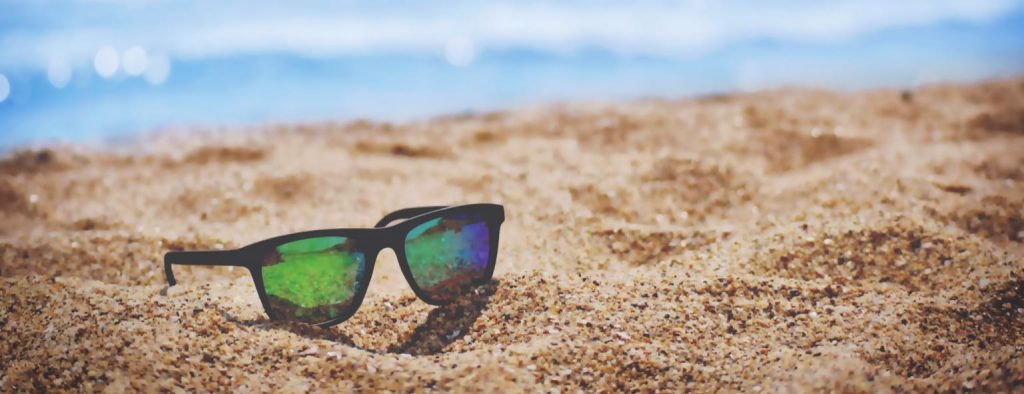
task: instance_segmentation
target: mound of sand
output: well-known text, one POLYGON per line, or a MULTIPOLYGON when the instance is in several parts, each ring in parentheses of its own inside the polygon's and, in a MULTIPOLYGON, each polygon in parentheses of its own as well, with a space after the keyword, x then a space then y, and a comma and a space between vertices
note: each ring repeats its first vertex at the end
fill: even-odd
POLYGON ((526 108, 510 112, 460 116, 401 125, 369 122, 268 126, 259 130, 166 132, 103 150, 75 146, 8 153, 0 164, 0 385, 3 391, 69 389, 150 391, 156 388, 270 390, 413 389, 504 391, 658 389, 773 391, 795 389, 884 390, 1020 390, 1024 376, 1024 79, 965 86, 931 86, 912 91, 884 90, 852 94, 810 90, 785 90, 684 100, 526 108), (180 285, 166 290, 160 258, 166 250, 238 247, 274 235, 307 229, 370 226, 386 212, 405 206, 497 201, 507 208, 496 281, 452 305, 435 309, 414 299, 389 251, 381 255, 366 302, 352 319, 329 330, 267 321, 246 271, 223 268, 178 268, 180 285))

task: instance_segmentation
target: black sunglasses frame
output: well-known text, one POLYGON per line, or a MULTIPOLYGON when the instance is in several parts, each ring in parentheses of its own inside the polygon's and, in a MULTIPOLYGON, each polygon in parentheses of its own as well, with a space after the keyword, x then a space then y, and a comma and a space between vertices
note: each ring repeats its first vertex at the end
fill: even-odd
POLYGON ((316 230, 287 234, 260 241, 237 249, 197 251, 169 251, 164 256, 165 272, 169 288, 177 283, 172 271, 172 265, 215 266, 234 266, 247 268, 251 274, 265 312, 271 320, 283 320, 271 308, 262 277, 262 257, 279 245, 292 241, 325 236, 340 236, 355 240, 359 250, 365 254, 366 267, 348 309, 335 318, 315 325, 325 327, 338 324, 350 318, 359 308, 367 291, 378 254, 387 247, 394 251, 404 276, 418 298, 431 305, 447 305, 451 300, 437 300, 419 287, 412 275, 404 250, 406 234, 416 226, 439 217, 463 213, 471 213, 483 218, 489 230, 490 255, 483 275, 474 281, 473 285, 485 284, 492 279, 497 255, 500 226, 505 218, 503 205, 483 203, 453 206, 435 206, 408 208, 389 213, 372 228, 345 228, 316 230), (393 225, 388 225, 395 220, 405 220, 393 225))

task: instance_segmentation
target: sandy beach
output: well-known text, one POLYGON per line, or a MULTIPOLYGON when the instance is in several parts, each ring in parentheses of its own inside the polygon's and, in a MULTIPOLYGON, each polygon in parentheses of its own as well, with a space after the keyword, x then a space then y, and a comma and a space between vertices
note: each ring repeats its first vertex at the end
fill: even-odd
POLYGON ((981 83, 847 93, 799 88, 685 99, 539 106, 394 124, 365 121, 271 125, 248 129, 167 130, 107 147, 63 146, 5 153, 0 170, 0 391, 325 391, 350 390, 526 392, 662 391, 1023 391, 1024 382, 1024 78, 981 83), (366 300, 353 318, 330 329, 268 321, 245 269, 176 267, 179 285, 167 289, 161 259, 167 250, 234 248, 276 235, 317 228, 368 227, 389 211, 405 207, 472 202, 500 202, 506 209, 495 281, 449 306, 434 308, 414 298, 389 250, 380 255, 366 300))

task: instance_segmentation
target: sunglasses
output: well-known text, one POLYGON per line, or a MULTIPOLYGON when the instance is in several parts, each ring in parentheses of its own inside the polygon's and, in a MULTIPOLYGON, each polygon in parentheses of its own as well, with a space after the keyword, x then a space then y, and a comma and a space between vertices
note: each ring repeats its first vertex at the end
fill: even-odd
POLYGON ((238 266, 249 269, 265 311, 271 320, 297 321, 326 327, 343 322, 355 313, 364 298, 378 253, 385 248, 391 248, 395 253, 404 276, 418 297, 429 304, 440 305, 449 303, 467 292, 471 287, 485 283, 492 278, 496 259, 500 226, 504 220, 504 207, 494 204, 472 204, 447 207, 440 206, 407 208, 387 214, 373 228, 316 230, 284 235, 265 240, 234 250, 192 251, 172 251, 164 254, 165 271, 169 287, 176 284, 171 265, 238 266))

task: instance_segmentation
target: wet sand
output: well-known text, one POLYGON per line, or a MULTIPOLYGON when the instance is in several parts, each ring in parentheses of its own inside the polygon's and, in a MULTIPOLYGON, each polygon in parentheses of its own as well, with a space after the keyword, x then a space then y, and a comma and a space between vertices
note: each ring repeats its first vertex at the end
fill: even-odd
POLYGON ((264 126, 256 130, 171 130, 101 149, 78 146, 9 152, 0 163, 0 383, 1 391, 70 390, 152 391, 158 389, 268 391, 342 390, 539 391, 697 390, 780 391, 1022 391, 1024 374, 1024 79, 1010 79, 981 84, 929 86, 911 91, 883 90, 855 93, 791 89, 680 100, 651 100, 627 103, 552 105, 399 124, 364 122, 264 126), (275 235, 306 229, 371 226, 386 212, 407 206, 497 201, 507 208, 495 281, 450 306, 434 308, 414 298, 389 251, 381 253, 366 301, 351 320, 329 329, 267 321, 247 272, 225 268, 176 267, 179 285, 166 290, 161 261, 167 249, 234 248, 275 235))

